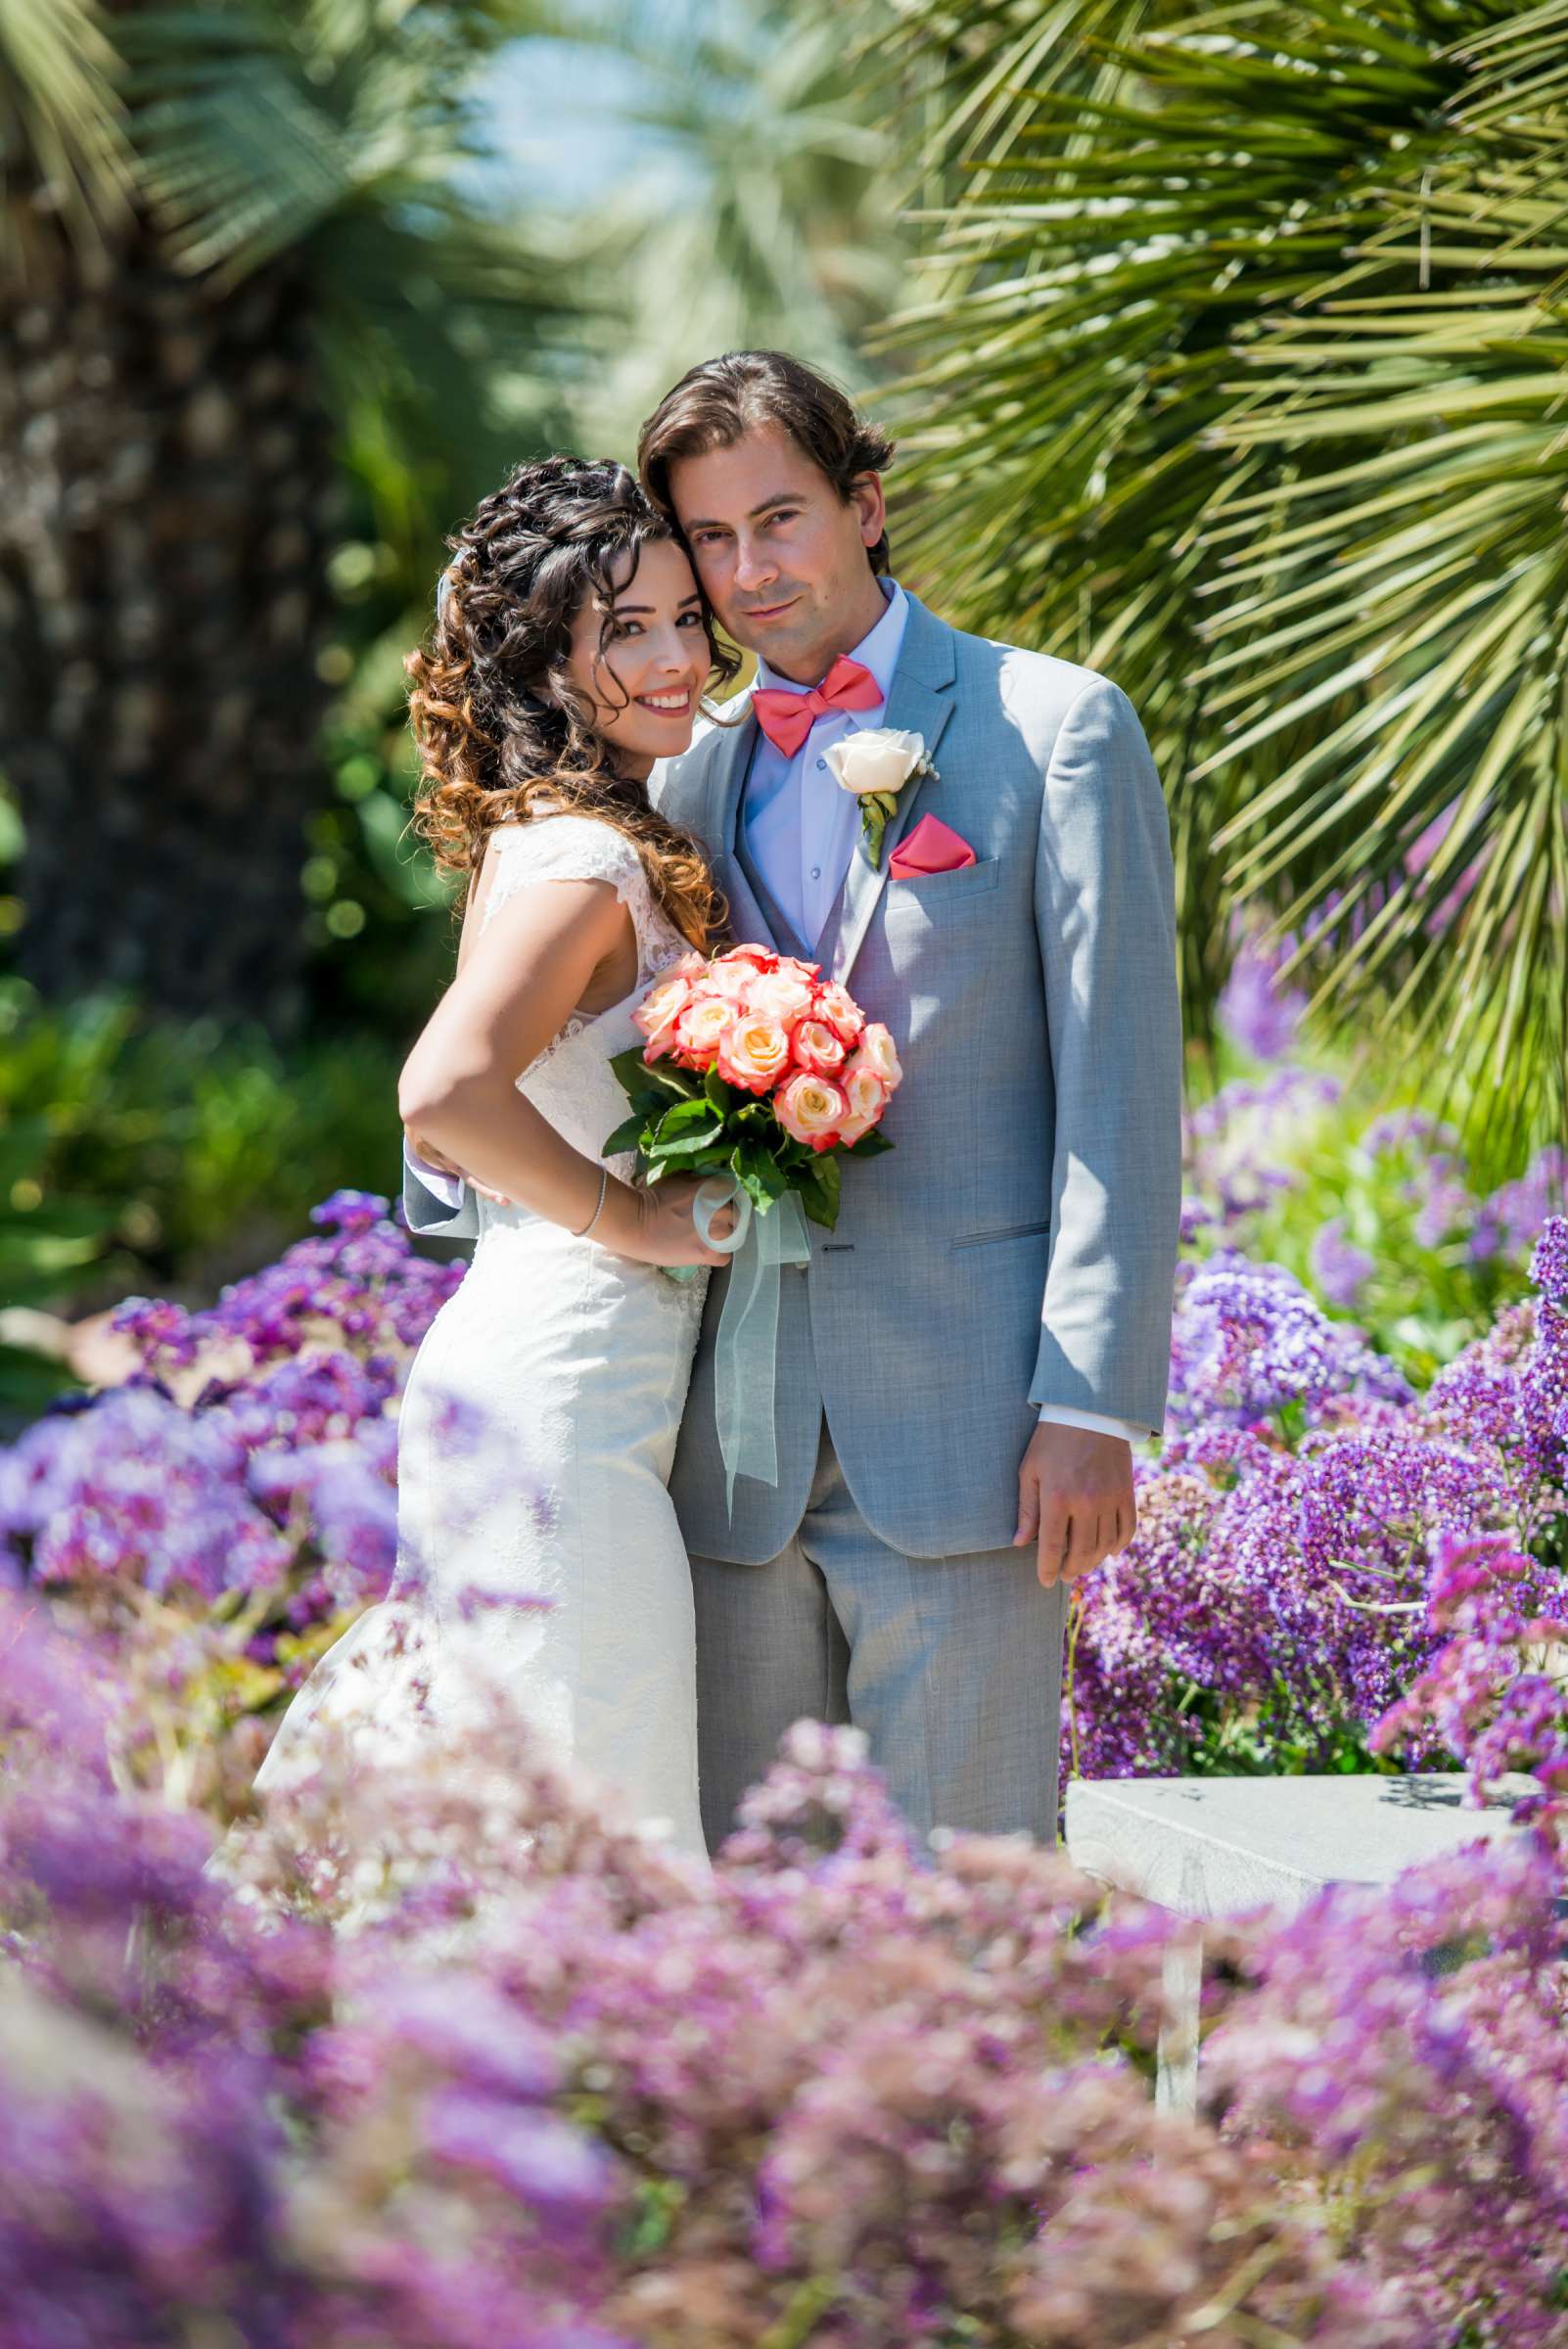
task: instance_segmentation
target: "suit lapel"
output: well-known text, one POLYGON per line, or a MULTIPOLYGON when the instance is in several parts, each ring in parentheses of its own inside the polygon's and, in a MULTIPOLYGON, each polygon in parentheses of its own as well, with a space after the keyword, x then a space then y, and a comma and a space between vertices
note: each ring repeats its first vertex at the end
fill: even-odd
MULTIPOLYGON (((923 739, 926 758, 935 764, 939 743, 952 711, 955 668, 951 631, 911 595, 902 648, 880 724, 888 729, 914 732, 923 739)), ((837 910, 837 935, 832 947, 830 976, 844 984, 855 961, 886 884, 890 860, 911 819, 924 778, 912 778, 899 794, 897 808, 884 831, 879 865, 872 865, 858 832, 837 910)))

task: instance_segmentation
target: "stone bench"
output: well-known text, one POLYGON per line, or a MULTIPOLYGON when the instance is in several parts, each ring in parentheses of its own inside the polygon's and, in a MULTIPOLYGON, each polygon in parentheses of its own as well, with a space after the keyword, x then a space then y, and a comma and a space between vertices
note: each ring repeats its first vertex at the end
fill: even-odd
MULTIPOLYGON (((1190 1919, 1231 1918, 1266 1908, 1292 1914, 1330 1883, 1386 1884, 1403 1870, 1475 1841, 1510 1831, 1506 1797, 1480 1811, 1462 1808, 1464 1778, 1456 1773, 1407 1775, 1156 1778, 1072 1781, 1066 1793, 1066 1849, 1084 1872, 1190 1919)), ((1161 2037, 1156 2098, 1170 2109, 1195 2108, 1202 1949, 1171 1953, 1165 1981, 1176 2014, 1161 2037)))

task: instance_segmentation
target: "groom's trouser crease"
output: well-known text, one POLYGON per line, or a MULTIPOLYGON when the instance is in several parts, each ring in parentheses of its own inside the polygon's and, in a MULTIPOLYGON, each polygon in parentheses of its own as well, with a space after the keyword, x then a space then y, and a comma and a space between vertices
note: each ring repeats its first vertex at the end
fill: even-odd
POLYGON ((693 1556, 698 1631, 699 1727, 704 1821, 712 1845, 728 1831, 739 1796, 761 1776, 785 1728, 802 1717, 853 1723, 869 1735, 873 1762, 887 1773, 893 1794, 914 1824, 1000 1832, 1024 1829, 1045 1842, 1055 1836, 1063 1592, 1039 1588, 1032 1548, 935 1558, 906 1557, 871 1533, 850 1494, 824 1422, 807 1512, 793 1540, 776 1558, 758 1566, 693 1556))

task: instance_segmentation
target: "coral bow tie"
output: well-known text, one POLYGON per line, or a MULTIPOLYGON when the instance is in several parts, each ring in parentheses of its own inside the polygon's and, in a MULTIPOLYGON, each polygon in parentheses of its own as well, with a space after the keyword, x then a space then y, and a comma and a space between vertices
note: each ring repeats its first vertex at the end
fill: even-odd
POLYGON ((753 705, 761 729, 780 752, 791 759, 800 750, 817 719, 840 711, 864 710, 879 706, 885 698, 871 673, 862 664, 843 655, 832 664, 821 685, 803 693, 783 688, 758 688, 753 695, 753 705))

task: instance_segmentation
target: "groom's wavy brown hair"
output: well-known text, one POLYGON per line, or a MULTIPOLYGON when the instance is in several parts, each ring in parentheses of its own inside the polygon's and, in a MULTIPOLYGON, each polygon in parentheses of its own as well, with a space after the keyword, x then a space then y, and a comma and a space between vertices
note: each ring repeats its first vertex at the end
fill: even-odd
MULTIPOLYGON (((588 703, 567 673, 574 622, 586 598, 595 598, 604 613, 601 654, 614 627, 615 568, 629 553, 634 571, 643 546, 675 536, 624 465, 562 455, 521 466, 448 543, 454 555, 438 588, 436 622, 427 643, 407 657, 410 724, 424 764, 411 826, 431 847, 438 866, 474 882, 492 830, 563 808, 606 822, 633 841, 660 904, 691 945, 705 952, 722 932, 726 908, 697 842, 651 806, 645 787, 618 774, 588 703)), ((712 664, 721 683, 733 679, 740 663, 715 642, 705 603, 712 664)))
MULTIPOLYGON (((894 440, 859 412, 842 390, 805 363, 780 350, 762 349, 729 352, 695 366, 667 393, 640 431, 637 467, 647 493, 661 513, 674 521, 669 470, 674 461, 732 446, 751 432, 773 425, 782 428, 847 502, 855 480, 887 469, 896 453, 894 440)), ((886 531, 868 553, 873 573, 887 574, 892 560, 886 531)))

